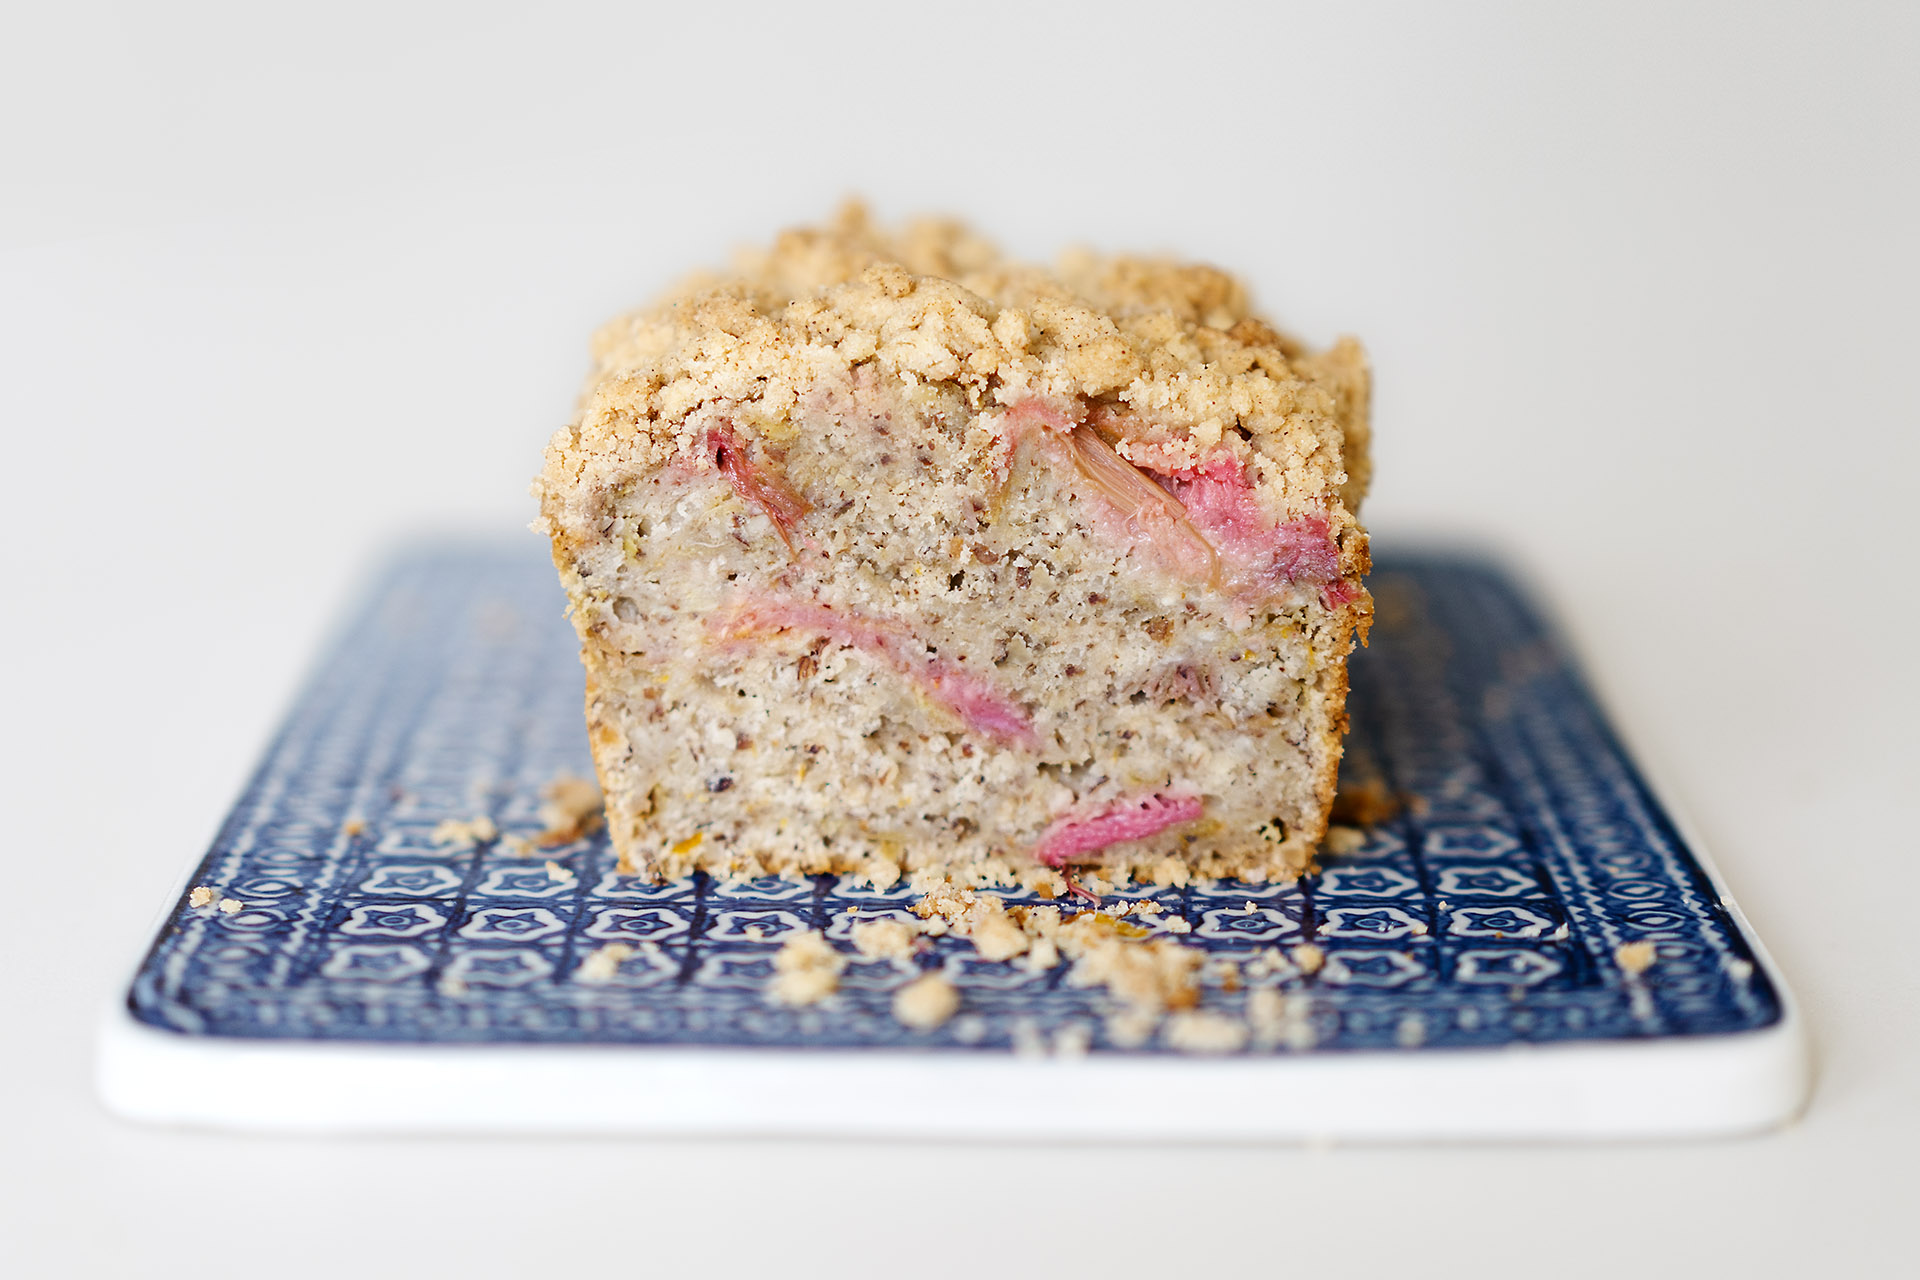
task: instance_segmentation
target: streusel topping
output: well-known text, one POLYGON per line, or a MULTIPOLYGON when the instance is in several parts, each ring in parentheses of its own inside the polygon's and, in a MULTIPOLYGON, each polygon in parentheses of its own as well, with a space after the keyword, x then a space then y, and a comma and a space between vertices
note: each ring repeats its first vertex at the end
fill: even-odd
POLYGON ((594 369, 576 421, 554 435, 542 487, 549 503, 589 482, 647 474, 690 447, 706 411, 719 412, 776 441, 808 395, 845 380, 849 367, 869 362, 911 383, 944 384, 960 392, 976 415, 1034 402, 1058 405, 1071 416, 1102 406, 1102 429, 1122 457, 1165 471, 1193 465, 1226 449, 1242 459, 1282 510, 1328 515, 1339 538, 1368 483, 1368 371, 1363 351, 1349 338, 1315 355, 1254 316, 1241 283, 1215 268, 1147 258, 1069 253, 1054 272, 1004 261, 995 249, 953 221, 920 220, 891 237, 875 227, 862 207, 851 203, 827 227, 784 232, 769 250, 744 253, 731 274, 694 277, 657 304, 612 321, 594 336, 594 369), (1329 492, 1339 493, 1338 510, 1324 510, 1329 492))

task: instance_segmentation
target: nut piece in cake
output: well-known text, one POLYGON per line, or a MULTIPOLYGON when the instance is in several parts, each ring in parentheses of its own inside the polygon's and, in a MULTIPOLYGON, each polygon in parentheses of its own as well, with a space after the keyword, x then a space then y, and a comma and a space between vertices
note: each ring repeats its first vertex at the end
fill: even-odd
POLYGON ((1312 354, 1253 315, 1241 284, 1215 269, 1144 258, 1070 256, 1053 272, 1007 262, 959 226, 930 221, 887 236, 856 207, 603 328, 577 419, 553 437, 536 491, 587 666, 587 722, 613 844, 628 869, 651 875, 861 872, 880 880, 927 867, 999 877, 1098 866, 1104 876, 1289 878, 1306 868, 1326 828, 1345 728, 1346 655, 1370 618, 1367 539, 1355 516, 1367 479, 1367 365, 1352 340, 1312 354))

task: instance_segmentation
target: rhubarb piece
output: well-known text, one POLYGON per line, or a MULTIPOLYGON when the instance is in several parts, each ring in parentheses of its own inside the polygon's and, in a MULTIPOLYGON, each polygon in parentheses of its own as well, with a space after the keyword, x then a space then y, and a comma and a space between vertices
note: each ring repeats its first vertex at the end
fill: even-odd
POLYGON ((710 629, 718 640, 729 642, 767 638, 786 632, 815 634, 878 659, 884 666, 914 682, 929 698, 953 712, 967 728, 1008 744, 1032 747, 1038 744, 1030 722, 1022 706, 996 691, 987 679, 973 676, 952 663, 944 662, 914 639, 908 626, 869 619, 855 612, 810 602, 742 595, 746 597, 736 600, 711 617, 710 629))
POLYGON ((765 465, 755 463, 749 456, 748 449, 730 423, 721 420, 706 428, 701 437, 701 453, 711 458, 739 497, 770 519, 782 541, 792 550, 796 531, 801 520, 811 510, 805 500, 765 465))
POLYGON ((1355 343, 1311 354, 1252 316, 1240 285, 1215 270, 1145 260, 1070 258, 1055 274, 1004 262, 952 224, 926 224, 889 238, 853 209, 826 230, 791 232, 728 278, 701 284, 609 325, 594 340, 594 373, 577 419, 554 437, 536 490, 587 671, 587 723, 612 843, 626 869, 648 875, 856 872, 884 885, 923 867, 964 879, 1046 878, 1064 893, 1131 875, 1180 883, 1192 875, 1288 878, 1307 867, 1326 828, 1345 724, 1346 657, 1369 617, 1367 538, 1355 515, 1367 477, 1367 371, 1355 343))
POLYGON ((1121 842, 1143 840, 1200 817, 1204 806, 1198 796, 1169 797, 1156 794, 1137 800, 1122 801, 1105 807, 1095 813, 1056 820, 1033 850, 1034 857, 1054 868, 1121 842))

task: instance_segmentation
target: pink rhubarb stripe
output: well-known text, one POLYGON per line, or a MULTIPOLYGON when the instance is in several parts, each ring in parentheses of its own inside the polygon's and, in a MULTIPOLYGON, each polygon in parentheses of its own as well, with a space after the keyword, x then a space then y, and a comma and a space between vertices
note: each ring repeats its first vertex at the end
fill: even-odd
POLYGON ((1072 858, 1124 841, 1144 839, 1177 825, 1194 820, 1202 814, 1202 800, 1196 796, 1171 797, 1158 794, 1115 803, 1093 814, 1063 817, 1051 825, 1032 852, 1043 863, 1057 868, 1072 858))
POLYGON ((703 431, 700 442, 701 448, 724 475, 738 496, 770 519, 783 542, 792 550, 795 530, 811 509, 806 500, 775 472, 753 462, 746 446, 730 423, 723 422, 703 431))
POLYGON ((984 680, 953 664, 925 654, 925 647, 903 623, 871 618, 816 602, 769 595, 754 595, 717 613, 708 625, 724 641, 746 641, 789 631, 811 632, 874 657, 915 683, 928 697, 954 713, 972 729, 1009 744, 1034 748, 1039 742, 1024 708, 984 680))
POLYGON ((1200 466, 1166 473, 1162 481, 1185 508, 1194 525, 1229 559, 1245 569, 1262 586, 1302 582, 1322 585, 1339 577, 1339 553, 1325 515, 1300 516, 1277 526, 1270 525, 1256 503, 1241 462, 1230 455, 1218 455, 1200 466))
MULTIPOLYGON (((1263 594, 1295 582, 1323 586, 1340 579, 1340 553, 1326 515, 1305 515, 1274 525, 1259 505, 1241 459, 1223 450, 1194 466, 1165 471, 1140 466, 1119 455, 1091 424, 1086 408, 1030 398, 1013 405, 1007 413, 1007 466, 1022 437, 1035 434, 1061 443, 1081 478, 1110 511, 1109 534, 1141 547, 1175 574, 1238 594, 1263 594)), ((1112 412, 1095 405, 1091 421, 1112 412)))

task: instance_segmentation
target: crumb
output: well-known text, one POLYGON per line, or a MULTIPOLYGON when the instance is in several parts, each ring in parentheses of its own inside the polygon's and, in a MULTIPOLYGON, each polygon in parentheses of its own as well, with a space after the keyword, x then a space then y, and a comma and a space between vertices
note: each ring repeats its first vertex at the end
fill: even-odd
POLYGON ((1109 1040, 1116 1046, 1122 1048, 1134 1048, 1143 1045, 1151 1038, 1159 1023, 1159 1016, 1154 1013, 1129 1010, 1110 1016, 1106 1021, 1106 1032, 1109 1040))
POLYGON ((218 909, 222 914, 233 915, 245 909, 244 902, 231 898, 221 898, 218 904, 218 909))
POLYGON ((915 931, 906 924, 897 920, 883 919, 871 921, 862 921, 853 925, 851 932, 854 947, 864 958, 903 961, 911 956, 915 931))
POLYGON ((1001 911, 984 913, 975 923, 972 936, 976 949, 983 958, 992 961, 1009 960, 1026 952, 1030 945, 1029 939, 1018 924, 1001 911))
MULTIPOLYGON (((1059 906, 1007 906, 999 896, 958 885, 937 874, 916 876, 914 884, 924 895, 912 908, 924 935, 937 936, 949 932, 972 939, 979 954, 990 961, 1017 961, 1032 973, 1049 970, 1066 958, 1074 961, 1065 981, 1074 986, 1102 988, 1124 1010, 1109 1019, 1108 1036, 1119 1044, 1142 1044, 1152 1037, 1166 1011, 1190 1009, 1199 1001, 1197 979, 1206 954, 1127 920, 1132 915, 1159 916, 1161 907, 1151 902, 1119 903, 1064 919, 1059 906)), ((1184 920, 1174 916, 1162 922, 1166 931, 1185 933, 1189 928, 1184 920)))
POLYGON ((1291 955, 1294 964, 1304 973, 1310 975, 1317 973, 1324 965, 1326 956, 1324 950, 1313 943, 1303 943, 1292 948, 1291 955))
POLYGON ((1167 933, 1186 934, 1191 932, 1191 926, 1186 920, 1180 917, 1170 917, 1161 924, 1167 933))
POLYGON ((1084 1057, 1090 1048, 1092 1037, 1092 1029, 1084 1023, 1073 1023, 1061 1028, 1054 1037, 1053 1052, 1056 1057, 1065 1058, 1073 1058, 1084 1057))
POLYGON ((490 817, 482 815, 467 821, 448 819, 438 824, 432 833, 431 840, 435 845, 462 847, 469 847, 494 841, 498 835, 498 829, 490 817))
POLYGON ((1365 833, 1358 829, 1350 826, 1337 825, 1329 827, 1321 847, 1326 853, 1336 856, 1354 853, 1366 845, 1367 839, 1365 833))
POLYGON ((1243 975, 1247 980, 1256 981, 1273 976, 1284 978, 1295 976, 1297 972, 1296 968, 1277 947, 1268 947, 1243 963, 1243 975))
POLYGON ((1371 828, 1396 816, 1403 807, 1403 802, 1387 785, 1384 779, 1377 776, 1344 783, 1336 794, 1330 815, 1331 821, 1364 828, 1371 828))
POLYGON ((608 982, 617 974, 620 964, 636 952, 631 945, 623 943, 609 943, 590 953, 579 966, 575 975, 577 981, 590 984, 600 984, 608 982))
POLYGON ((574 879, 574 873, 569 869, 550 859, 545 861, 544 868, 548 876, 552 880, 565 882, 574 879))
POLYGON ((876 891, 885 892, 901 879, 901 870, 898 864, 886 858, 872 858, 863 863, 856 882, 864 882, 871 885, 876 891))
POLYGON ((1637 977, 1651 967, 1657 958, 1654 943, 1644 940, 1619 945, 1613 955, 1619 968, 1630 977, 1637 977))
POLYGON ((962 1015, 954 1021, 951 1033, 955 1040, 964 1044, 976 1044, 986 1036, 989 1028, 985 1019, 975 1015, 962 1015))
POLYGON ((543 803, 538 812, 544 828, 534 839, 539 845, 549 847, 575 841, 597 830, 604 820, 604 798, 597 782, 570 775, 561 775, 542 788, 543 803))
POLYGON ((1014 1024, 1011 1033, 1014 1051, 1017 1056, 1029 1058, 1048 1056, 1049 1050, 1046 1040, 1032 1019, 1021 1019, 1014 1024))
POLYGON ((755 925, 748 925, 744 931, 744 935, 749 941, 756 942, 764 941, 765 933, 761 926, 755 925))
POLYGON ((1175 857, 1169 856, 1154 864, 1148 873, 1149 880, 1157 886, 1170 887, 1186 887, 1191 881, 1191 869, 1185 861, 1175 857))
POLYGON ((531 857, 537 847, 532 839, 519 834, 508 834, 500 838, 500 848, 511 856, 522 858, 531 857))
POLYGON ((451 997, 461 997, 468 994, 469 989, 464 980, 448 973, 442 977, 438 985, 441 994, 451 997))
POLYGON ((1204 971, 1207 977, 1217 982, 1223 992, 1231 993, 1240 990, 1243 984, 1241 971, 1238 961, 1229 956, 1220 956, 1208 961, 1204 971))
POLYGON ((816 930, 808 930, 792 935, 774 957, 775 977, 769 988, 769 995, 776 1003, 796 1007, 817 1003, 837 991, 839 976, 849 962, 816 930))
POLYGON ((1065 879, 1056 869, 1036 864, 1020 868, 1017 874, 1017 884, 1036 896, 1048 899, 1064 896, 1068 891, 1065 879))
POLYGON ((1198 1002, 1197 971, 1204 961, 1204 953, 1167 939, 1129 939, 1107 931, 1092 932, 1081 926, 1089 917, 1077 917, 1073 928, 1061 930, 1060 946, 1075 962, 1066 979, 1069 985, 1080 987, 1099 986, 1130 1011, 1155 1019, 1169 1010, 1192 1008, 1198 1002))
POLYGON ((1261 988, 1249 993, 1245 1007, 1245 1014, 1253 1042, 1258 1047, 1268 1047, 1281 1042, 1291 1003, 1279 992, 1270 988, 1261 988))
POLYGON ((918 1030, 931 1030, 947 1022, 958 1009, 960 999, 957 988, 938 974, 929 974, 901 988, 896 994, 892 1003, 893 1017, 903 1024, 918 1030))
POLYGON ((1255 914, 1257 910, 1256 903, 1250 899, 1244 902, 1243 910, 1243 914, 1250 915, 1255 914))
POLYGON ((1243 1047, 1248 1039, 1248 1028, 1244 1023, 1218 1014, 1199 1012, 1182 1012, 1174 1015, 1167 1021, 1163 1035, 1168 1046, 1181 1052, 1206 1054, 1234 1052, 1243 1047))
POLYGON ((1057 945, 1049 938, 1041 937, 1032 941, 1026 954, 1020 962, 1029 972, 1043 972, 1052 968, 1059 963, 1060 955, 1057 945))
POLYGON ((216 895, 214 890, 207 886, 200 886, 192 889, 188 897, 189 906, 195 908, 203 908, 212 904, 215 900, 216 895))
POLYGON ((362 819, 355 817, 347 820, 343 825, 342 829, 343 833, 350 838, 359 836, 365 832, 366 826, 362 819))

